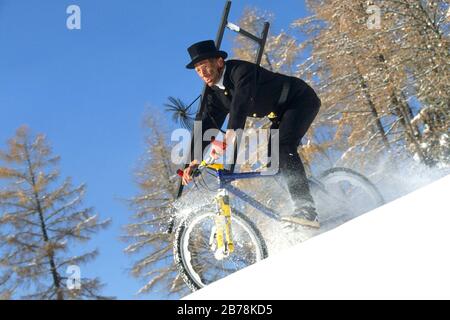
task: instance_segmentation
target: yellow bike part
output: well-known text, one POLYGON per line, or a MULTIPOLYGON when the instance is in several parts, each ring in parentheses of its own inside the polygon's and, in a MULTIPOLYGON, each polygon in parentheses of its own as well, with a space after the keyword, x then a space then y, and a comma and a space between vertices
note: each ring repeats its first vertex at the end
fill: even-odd
POLYGON ((224 165, 219 163, 211 164, 207 164, 206 161, 203 160, 200 165, 201 166, 216 170, 222 170, 224 169, 224 165))
POLYGON ((222 250, 227 254, 234 252, 234 246, 232 238, 231 223, 231 211, 229 203, 229 195, 218 195, 216 199, 219 211, 218 215, 217 215, 215 220, 216 224, 216 232, 217 248, 220 250, 222 250), (225 239, 223 238, 225 233, 225 239))

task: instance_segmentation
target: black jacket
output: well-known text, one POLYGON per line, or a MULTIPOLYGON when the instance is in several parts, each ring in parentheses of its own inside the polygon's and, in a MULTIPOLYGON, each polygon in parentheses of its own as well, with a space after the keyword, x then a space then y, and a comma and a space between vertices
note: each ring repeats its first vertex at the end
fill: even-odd
POLYGON ((288 97, 284 105, 288 105, 296 96, 300 95, 307 86, 305 82, 300 79, 269 71, 253 63, 237 60, 228 60, 226 63, 226 69, 223 82, 225 90, 220 89, 214 85, 213 88, 207 87, 206 96, 207 101, 206 110, 202 116, 202 120, 203 132, 211 128, 221 127, 228 113, 230 114, 228 125, 228 129, 240 129, 244 128, 246 117, 263 117, 274 111, 277 115, 282 113, 282 106, 278 105, 284 82, 290 82, 290 88, 288 97))

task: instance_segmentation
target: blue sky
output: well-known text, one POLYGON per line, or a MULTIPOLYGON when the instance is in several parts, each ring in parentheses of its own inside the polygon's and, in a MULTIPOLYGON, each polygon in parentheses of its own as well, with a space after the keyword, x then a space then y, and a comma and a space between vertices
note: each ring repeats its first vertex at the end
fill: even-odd
MULTIPOLYGON (((196 74, 184 68, 189 59, 186 48, 194 42, 215 38, 225 0, 162 1, 158 0, 109 1, 105 0, 46 0, 40 1, 0 0, 0 147, 4 148, 6 140, 13 135, 19 126, 26 124, 36 133, 45 133, 56 154, 62 157, 61 168, 63 176, 73 176, 75 184, 84 183, 88 185, 85 206, 94 206, 103 218, 112 217, 113 225, 95 237, 88 246, 100 248, 100 258, 81 269, 83 274, 99 276, 107 285, 103 294, 116 296, 121 299, 136 299, 135 294, 143 283, 128 275, 127 270, 132 260, 123 253, 125 244, 119 240, 122 226, 128 223, 131 213, 120 199, 130 198, 137 192, 132 175, 138 159, 144 152, 144 133, 141 125, 144 114, 149 107, 163 110, 162 106, 171 94, 189 102, 200 93, 202 85, 196 74), (79 5, 82 15, 82 30, 68 30, 66 26, 66 8, 71 4, 79 5)), ((245 7, 252 6, 275 13, 274 30, 287 29, 290 22, 307 14, 302 0, 252 0, 244 1, 234 0, 229 21, 237 22, 245 7)), ((229 50, 234 34, 228 31, 224 38, 223 49, 229 50)), ((146 295, 139 298, 166 298, 161 292, 146 295)), ((162 122, 171 122, 169 114, 162 122)))

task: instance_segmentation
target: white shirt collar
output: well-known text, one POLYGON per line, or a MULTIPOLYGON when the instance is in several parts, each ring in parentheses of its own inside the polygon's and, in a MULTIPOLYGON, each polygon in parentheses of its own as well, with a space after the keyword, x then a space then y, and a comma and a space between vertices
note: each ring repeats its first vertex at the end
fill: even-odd
POLYGON ((226 70, 226 66, 225 64, 221 77, 217 83, 215 83, 215 87, 216 86, 221 89, 224 90, 225 90, 225 87, 223 83, 224 79, 224 77, 226 70))

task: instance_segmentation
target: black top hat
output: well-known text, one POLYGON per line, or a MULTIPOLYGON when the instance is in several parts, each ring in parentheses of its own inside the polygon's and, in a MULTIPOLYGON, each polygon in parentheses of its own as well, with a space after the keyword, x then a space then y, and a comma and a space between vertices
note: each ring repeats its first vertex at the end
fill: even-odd
POLYGON ((202 41, 194 44, 188 48, 188 52, 190 55, 192 61, 185 67, 189 69, 194 69, 194 66, 196 63, 209 58, 221 57, 224 59, 226 59, 228 55, 226 52, 218 50, 217 49, 213 40, 205 40, 207 41, 202 41))

